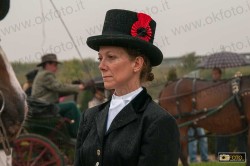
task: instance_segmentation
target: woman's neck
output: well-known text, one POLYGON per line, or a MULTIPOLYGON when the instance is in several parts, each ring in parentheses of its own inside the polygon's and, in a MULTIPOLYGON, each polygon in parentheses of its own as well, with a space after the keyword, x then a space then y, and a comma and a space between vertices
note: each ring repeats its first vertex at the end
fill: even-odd
POLYGON ((122 96, 132 92, 140 88, 141 87, 139 84, 138 86, 128 87, 119 88, 115 89, 114 95, 115 94, 117 96, 122 96))

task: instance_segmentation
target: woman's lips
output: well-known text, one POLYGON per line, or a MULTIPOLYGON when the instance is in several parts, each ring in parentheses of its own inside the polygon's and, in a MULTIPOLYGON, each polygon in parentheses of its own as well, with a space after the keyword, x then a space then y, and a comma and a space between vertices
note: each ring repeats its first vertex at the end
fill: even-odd
POLYGON ((112 77, 113 76, 103 76, 103 80, 106 80, 112 77))

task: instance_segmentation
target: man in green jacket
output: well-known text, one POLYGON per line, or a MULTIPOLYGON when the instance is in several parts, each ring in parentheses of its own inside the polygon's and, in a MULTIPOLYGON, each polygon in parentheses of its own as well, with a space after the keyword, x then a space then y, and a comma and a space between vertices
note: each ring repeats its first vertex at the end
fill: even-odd
POLYGON ((42 62, 36 66, 42 67, 42 70, 39 71, 34 80, 32 90, 32 97, 40 100, 49 102, 57 104, 59 107, 59 112, 61 116, 66 117, 72 120, 73 123, 70 124, 70 128, 69 132, 74 139, 76 137, 79 125, 80 117, 80 112, 75 103, 73 102, 58 103, 60 95, 67 95, 77 93, 82 90, 86 87, 82 84, 76 85, 68 84, 64 84, 60 82, 56 79, 55 73, 57 72, 57 65, 61 63, 57 61, 57 58, 55 54, 47 54, 43 56, 42 57, 42 62))

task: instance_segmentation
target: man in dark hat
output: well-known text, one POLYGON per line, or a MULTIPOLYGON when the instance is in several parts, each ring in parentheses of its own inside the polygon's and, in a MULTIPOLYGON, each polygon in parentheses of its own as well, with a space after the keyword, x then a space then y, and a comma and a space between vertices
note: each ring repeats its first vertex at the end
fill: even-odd
POLYGON ((85 86, 82 84, 77 85, 69 84, 64 84, 60 82, 56 79, 55 73, 57 72, 57 66, 61 63, 57 60, 57 56, 54 54, 50 53, 43 56, 42 57, 42 61, 37 66, 43 68, 38 73, 33 83, 32 97, 45 101, 53 103, 56 103, 59 107, 59 112, 61 116, 66 117, 72 120, 73 120, 74 123, 70 124, 70 132, 72 137, 76 137, 79 124, 80 116, 80 112, 76 106, 77 105, 73 102, 59 103, 59 97, 62 95, 79 93, 77 92, 84 90, 85 86))

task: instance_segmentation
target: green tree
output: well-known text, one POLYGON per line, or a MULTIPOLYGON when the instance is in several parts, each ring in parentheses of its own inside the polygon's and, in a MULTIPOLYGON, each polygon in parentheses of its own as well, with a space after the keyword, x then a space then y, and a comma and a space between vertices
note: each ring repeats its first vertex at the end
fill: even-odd
POLYGON ((195 52, 191 52, 193 53, 189 53, 181 57, 182 67, 181 67, 183 72, 186 73, 187 73, 195 69, 198 63, 197 58, 195 52))
POLYGON ((58 75, 58 77, 62 82, 66 82, 69 83, 74 80, 80 80, 84 81, 84 82, 96 77, 96 76, 100 76, 100 73, 98 67, 98 63, 95 61, 91 59, 85 59, 82 61, 76 59, 72 59, 74 60, 64 61, 62 65, 58 66, 60 67, 58 75))
POLYGON ((175 67, 171 67, 169 70, 167 78, 168 81, 172 81, 176 79, 177 79, 177 75, 176 68, 175 67))
POLYGON ((12 66, 17 78, 19 81, 21 85, 25 82, 26 82, 26 76, 25 78, 26 73, 27 73, 32 70, 36 68, 36 64, 34 63, 26 63, 14 62, 10 64, 12 65, 12 66))
POLYGON ((63 62, 62 65, 59 65, 60 68, 58 73, 58 77, 62 82, 66 82, 69 83, 73 80, 77 80, 83 77, 83 73, 81 69, 81 65, 79 61, 75 59, 74 60, 66 61, 63 62))

